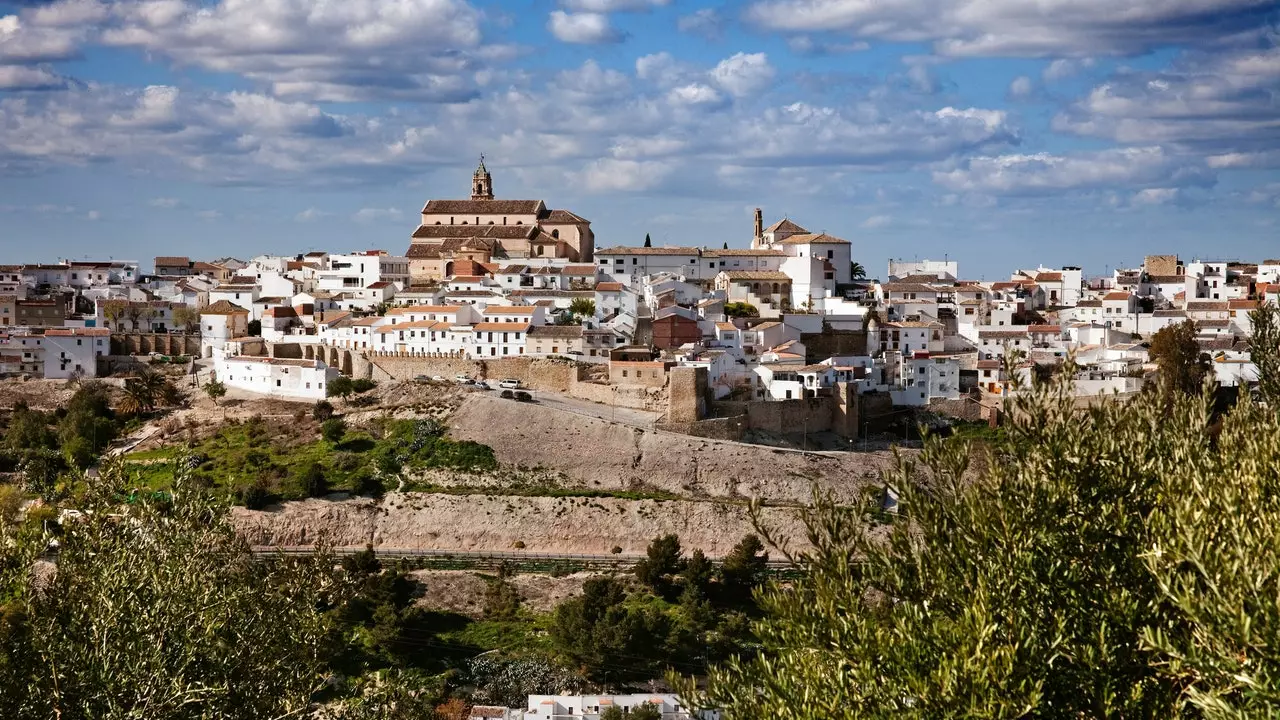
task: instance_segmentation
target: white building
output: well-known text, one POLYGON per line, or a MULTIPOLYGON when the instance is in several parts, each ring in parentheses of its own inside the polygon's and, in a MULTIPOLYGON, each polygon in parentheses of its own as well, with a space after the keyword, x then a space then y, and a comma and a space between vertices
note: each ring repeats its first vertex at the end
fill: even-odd
POLYGON ((63 379, 77 375, 85 377, 97 377, 97 358, 110 354, 110 330, 102 328, 51 328, 45 331, 44 340, 44 378, 49 379, 63 379))
POLYGON ((226 300, 222 300, 202 309, 200 317, 201 327, 201 355, 206 358, 221 354, 227 342, 232 339, 245 336, 248 331, 249 311, 226 300))
POLYGON ((349 292, 367 288, 381 281, 397 283, 400 288, 408 287, 410 283, 409 261, 408 257, 388 255, 379 251, 347 255, 327 255, 326 264, 317 274, 316 285, 318 290, 334 292, 349 292))
POLYGON ((469 351, 471 358, 498 358, 524 355, 529 330, 532 326, 527 319, 521 321, 481 322, 471 328, 474 338, 473 346, 469 351))
POLYGON ((625 716, 638 706, 649 704, 659 711, 663 720, 720 720, 721 714, 715 710, 693 711, 682 705, 678 696, 670 694, 641 693, 628 695, 562 696, 529 695, 527 708, 522 716, 524 720, 598 720, 601 713, 610 707, 619 707, 625 716))
POLYGON ((940 280, 955 280, 959 277, 958 272, 958 263, 954 261, 943 261, 921 260, 911 261, 891 259, 888 264, 888 281, 898 281, 911 276, 928 275, 935 277, 940 280))
MULTIPOLYGON (((700 258, 702 253, 700 248, 692 247, 616 247, 596 251, 595 255, 600 273, 635 290, 641 286, 644 278, 650 275, 665 273, 694 280, 702 278, 700 258)), ((713 277, 717 273, 712 272, 707 277, 713 277)))
POLYGON ((326 398, 328 383, 339 376, 339 371, 317 360, 292 359, 246 356, 234 356, 217 359, 215 363, 216 378, 227 386, 251 392, 289 399, 306 400, 318 400, 326 398))

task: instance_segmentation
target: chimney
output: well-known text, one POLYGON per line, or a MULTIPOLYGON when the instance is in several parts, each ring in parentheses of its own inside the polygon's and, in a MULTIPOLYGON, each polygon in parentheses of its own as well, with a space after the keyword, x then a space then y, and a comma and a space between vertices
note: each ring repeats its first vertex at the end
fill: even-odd
POLYGON ((761 207, 755 208, 754 223, 754 237, 758 240, 762 238, 763 232, 763 216, 761 207))

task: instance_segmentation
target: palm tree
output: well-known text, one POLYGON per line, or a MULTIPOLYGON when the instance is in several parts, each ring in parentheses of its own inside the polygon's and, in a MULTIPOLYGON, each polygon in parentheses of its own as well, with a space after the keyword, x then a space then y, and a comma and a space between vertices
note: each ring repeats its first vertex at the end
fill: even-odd
POLYGON ((851 262, 850 275, 852 279, 858 280, 865 279, 867 275, 865 268, 861 263, 855 262, 851 262))

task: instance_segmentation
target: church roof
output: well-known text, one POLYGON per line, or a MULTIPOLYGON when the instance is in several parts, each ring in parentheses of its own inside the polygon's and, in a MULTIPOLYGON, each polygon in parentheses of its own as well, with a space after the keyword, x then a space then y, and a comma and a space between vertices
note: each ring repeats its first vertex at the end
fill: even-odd
POLYGON ((581 217, 570 211, 561 209, 553 209, 545 216, 544 221, 550 223, 589 223, 589 221, 581 217))
POLYGON ((422 214, 444 214, 464 216, 504 214, 509 215, 535 215, 541 218, 549 214, 543 200, 429 200, 422 210, 422 214))
POLYGON ((849 241, 822 233, 816 234, 805 233, 791 236, 779 241, 780 244, 794 245, 803 244, 840 244, 849 245, 849 241))
POLYGON ((785 218, 765 228, 764 232, 775 233, 773 232, 796 233, 809 233, 806 229, 800 226, 787 218, 785 218))
POLYGON ((419 226, 412 236, 413 239, 481 238, 508 239, 522 239, 529 238, 538 231, 537 225, 498 225, 494 224, 474 225, 444 225, 424 225, 419 226))

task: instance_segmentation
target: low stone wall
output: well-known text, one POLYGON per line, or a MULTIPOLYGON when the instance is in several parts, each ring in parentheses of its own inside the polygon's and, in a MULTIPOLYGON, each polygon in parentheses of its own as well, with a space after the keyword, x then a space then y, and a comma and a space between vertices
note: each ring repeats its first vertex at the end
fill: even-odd
POLYGON ((200 355, 200 334, 166 333, 149 333, 127 332, 128 333, 113 334, 111 338, 111 354, 120 356, 149 354, 153 352, 169 355, 200 355))
POLYGON ((979 401, 966 397, 953 400, 942 400, 931 403, 927 410, 946 416, 968 421, 982 421, 987 419, 987 410, 979 401))

